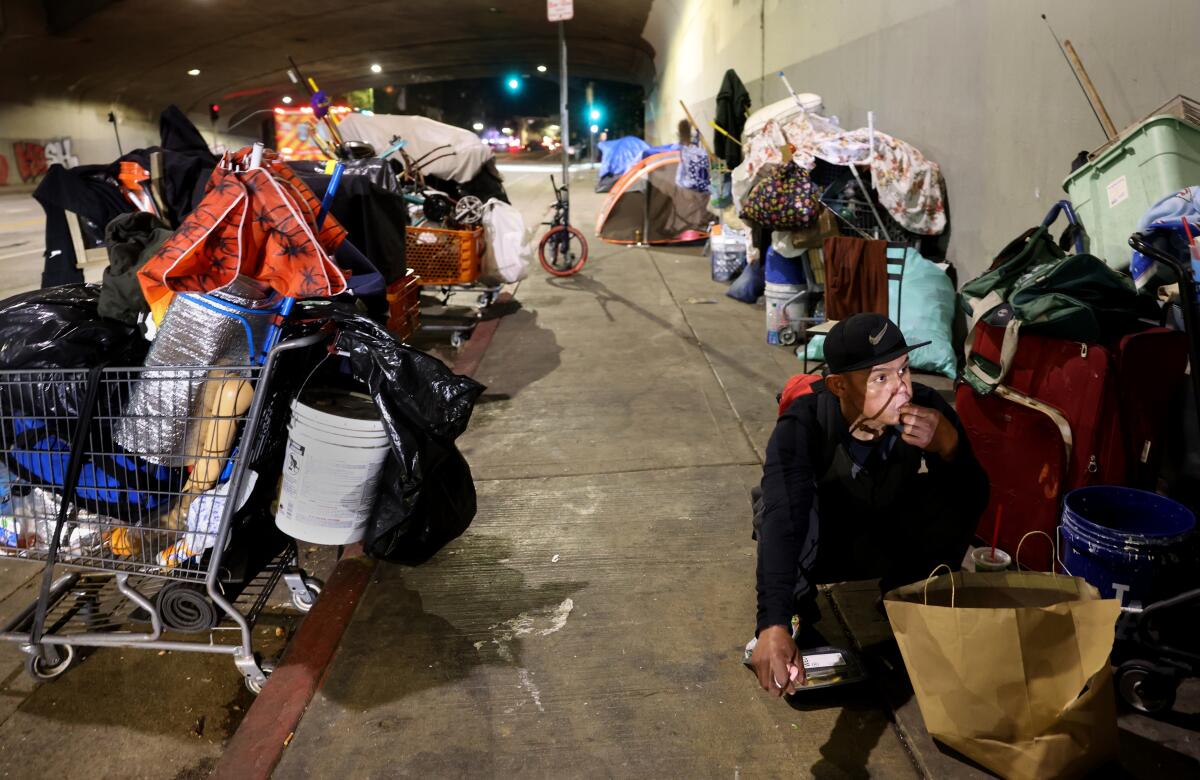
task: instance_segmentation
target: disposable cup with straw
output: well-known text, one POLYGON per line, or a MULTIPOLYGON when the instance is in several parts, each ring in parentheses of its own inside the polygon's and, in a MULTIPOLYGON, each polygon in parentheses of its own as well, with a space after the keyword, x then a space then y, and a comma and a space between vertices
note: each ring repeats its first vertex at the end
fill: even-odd
POLYGON ((1002 519, 1002 505, 998 505, 994 525, 992 542, 990 547, 981 547, 973 550, 971 556, 975 572, 994 572, 1006 570, 1011 563, 1011 558, 1008 553, 998 549, 997 545, 1002 519))

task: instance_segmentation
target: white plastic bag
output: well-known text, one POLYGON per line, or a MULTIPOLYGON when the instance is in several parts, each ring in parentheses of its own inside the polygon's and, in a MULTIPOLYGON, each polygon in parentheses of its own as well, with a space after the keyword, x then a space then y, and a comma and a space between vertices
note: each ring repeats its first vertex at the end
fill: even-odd
POLYGON ((518 209, 493 197, 485 205, 483 219, 486 247, 483 261, 482 276, 487 281, 511 283, 519 281, 527 276, 527 268, 532 256, 532 246, 526 239, 526 231, 523 219, 518 209))

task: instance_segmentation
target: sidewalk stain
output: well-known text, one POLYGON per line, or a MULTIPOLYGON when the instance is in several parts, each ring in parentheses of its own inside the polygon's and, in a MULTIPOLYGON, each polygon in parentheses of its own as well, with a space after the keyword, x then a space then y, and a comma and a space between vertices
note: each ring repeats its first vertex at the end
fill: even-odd
MULTIPOLYGON (((523 612, 513 618, 489 627, 489 631, 497 632, 491 641, 496 647, 498 656, 509 664, 515 665, 515 660, 509 644, 515 639, 526 636, 548 636, 560 630, 565 626, 574 606, 573 599, 568 597, 555 607, 531 612, 523 612)), ((524 667, 517 667, 518 687, 526 691, 539 712, 545 712, 541 699, 541 692, 533 682, 531 672, 524 667)), ((480 641, 473 643, 476 651, 482 651, 487 642, 480 641)))

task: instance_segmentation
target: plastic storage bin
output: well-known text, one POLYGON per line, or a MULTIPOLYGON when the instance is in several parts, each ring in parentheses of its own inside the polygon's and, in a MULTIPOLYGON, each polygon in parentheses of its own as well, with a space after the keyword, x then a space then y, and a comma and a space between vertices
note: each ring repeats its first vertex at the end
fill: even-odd
POLYGON ((1064 180, 1063 184, 1090 238, 1090 252, 1104 259, 1111 267, 1122 269, 1129 265, 1132 251, 1127 242, 1146 210, 1164 196, 1200 182, 1200 128, 1174 116, 1161 115, 1150 118, 1064 180))
POLYGON ((713 281, 725 283, 734 279, 745 267, 747 263, 747 253, 748 239, 738 231, 727 231, 712 235, 710 240, 711 260, 711 277, 713 281))

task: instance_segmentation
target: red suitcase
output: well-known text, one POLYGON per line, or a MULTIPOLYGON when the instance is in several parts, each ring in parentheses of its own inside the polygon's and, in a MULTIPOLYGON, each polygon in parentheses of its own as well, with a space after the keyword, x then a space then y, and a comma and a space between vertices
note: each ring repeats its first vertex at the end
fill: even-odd
MULTIPOLYGON (((957 389, 956 407, 976 454, 991 479, 991 500, 976 530, 981 539, 991 541, 998 511, 1002 517, 998 545, 1011 552, 1028 531, 1043 531, 1052 535, 1059 522, 1061 498, 1068 491, 1088 484, 1127 484, 1154 472, 1157 456, 1156 438, 1161 434, 1169 399, 1182 379, 1187 347, 1186 336, 1166 329, 1156 328, 1125 337, 1112 351, 1103 346, 1023 334, 1005 384, 988 396, 979 396, 965 383, 957 389)), ((976 328, 973 352, 997 362, 1004 331, 982 324, 976 328)), ((1022 551, 1022 564, 1044 570, 1051 568, 1049 544, 1031 541, 1022 551)))
POLYGON ((1128 470, 1125 485, 1153 491, 1158 487, 1159 463, 1169 436, 1168 425, 1173 406, 1186 380, 1189 348, 1188 336, 1185 332, 1164 328, 1155 328, 1123 337, 1117 348, 1116 395, 1128 470))

